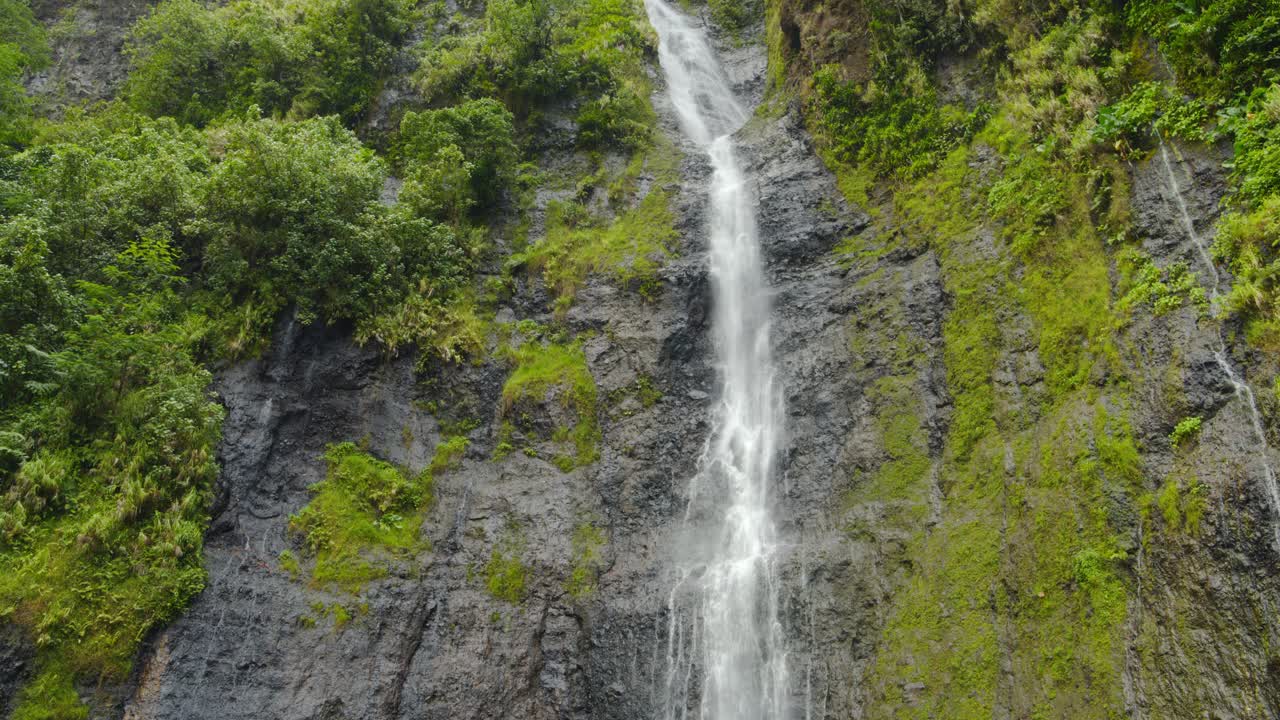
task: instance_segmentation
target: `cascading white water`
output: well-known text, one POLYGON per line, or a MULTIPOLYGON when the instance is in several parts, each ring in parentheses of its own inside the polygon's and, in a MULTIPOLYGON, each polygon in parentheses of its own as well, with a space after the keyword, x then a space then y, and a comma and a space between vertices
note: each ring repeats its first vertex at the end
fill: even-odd
MULTIPOLYGON (((1263 420, 1251 388, 1235 370, 1227 359, 1225 343, 1220 332, 1214 350, 1215 362, 1225 373, 1237 398, 1243 401, 1250 414, 1251 423, 1258 443, 1257 458, 1261 466, 1265 492, 1274 517, 1273 530, 1278 548, 1280 548, 1280 487, 1270 456, 1270 450, 1266 437, 1263 420)), ((1211 282, 1208 293, 1211 307, 1217 310, 1220 299, 1220 274, 1211 257, 1208 246, 1195 227, 1184 198, 1165 143, 1161 139, 1159 147, 1166 182, 1179 212, 1185 233, 1194 245, 1211 282)))
POLYGON ((682 132, 707 153, 713 170, 710 191, 710 267, 714 293, 714 328, 720 375, 720 393, 712 432, 690 489, 690 541, 680 549, 681 580, 671 595, 664 713, 667 718, 686 718, 691 710, 702 720, 781 720, 787 716, 787 670, 784 638, 778 616, 775 568, 778 540, 770 509, 771 488, 782 424, 781 398, 775 383, 770 342, 770 309, 752 200, 730 136, 749 119, 702 30, 664 0, 645 0, 646 12, 660 39, 659 58, 682 132))

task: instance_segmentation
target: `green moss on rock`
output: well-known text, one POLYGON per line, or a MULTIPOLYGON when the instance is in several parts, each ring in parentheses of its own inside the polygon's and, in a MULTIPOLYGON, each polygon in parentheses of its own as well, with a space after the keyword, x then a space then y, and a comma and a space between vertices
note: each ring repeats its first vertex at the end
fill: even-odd
POLYGON ((512 414, 521 402, 543 403, 553 394, 564 410, 573 417, 572 424, 559 426, 549 439, 567 448, 557 456, 555 463, 565 472, 594 463, 599 457, 600 432, 596 416, 598 392, 580 343, 567 344, 527 342, 511 352, 517 366, 502 388, 503 415, 512 414))
POLYGON ((432 501, 430 471, 411 478, 402 469, 376 458, 348 442, 329 446, 325 454, 328 470, 326 478, 310 487, 314 497, 309 504, 290 518, 289 527, 302 538, 313 559, 312 580, 318 586, 333 586, 357 594, 364 585, 386 575, 386 560, 407 556, 426 546, 419 533, 426 509, 432 501))

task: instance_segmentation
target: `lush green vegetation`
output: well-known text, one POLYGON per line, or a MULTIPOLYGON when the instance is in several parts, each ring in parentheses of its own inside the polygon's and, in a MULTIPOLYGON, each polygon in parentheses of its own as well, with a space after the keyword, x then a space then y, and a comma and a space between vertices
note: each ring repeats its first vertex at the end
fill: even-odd
MULTIPOLYGON (((1225 309, 1244 317, 1249 338, 1274 349, 1277 330, 1273 287, 1277 216, 1277 32, 1280 7, 1239 2, 1132 2, 1121 11, 1111 4, 1067 1, 1044 4, 983 0, 966 6, 915 0, 865 2, 869 33, 843 39, 856 61, 813 68, 786 43, 826 41, 769 33, 774 90, 802 69, 797 88, 821 151, 851 201, 869 207, 885 232, 853 237, 839 248, 848 266, 863 272, 898 246, 935 252, 952 305, 944 330, 947 379, 954 406, 940 468, 930 469, 914 397, 911 339, 879 338, 863 317, 892 317, 901 303, 891 298, 859 317, 852 347, 869 369, 868 394, 883 452, 879 467, 855 478, 847 499, 861 519, 849 529, 852 542, 880 532, 911 532, 912 573, 894 602, 870 674, 869 717, 986 717, 1010 701, 997 695, 1002 681, 1019 688, 1011 712, 1032 717, 1110 718, 1123 712, 1120 682, 1131 571, 1124 548, 1131 528, 1114 508, 1132 502, 1151 531, 1197 534, 1206 509, 1205 487, 1192 477, 1176 477, 1155 488, 1145 480, 1125 408, 1130 407, 1126 333, 1138 307, 1153 316, 1190 311, 1211 323, 1210 291, 1185 263, 1158 267, 1131 239, 1127 161, 1142 162, 1163 142, 1234 141, 1233 189, 1214 250, 1235 276, 1225 309), (1000 377, 1025 341, 1028 332, 1043 370, 1012 388, 1000 377), (940 84, 940 57, 966 56, 965 74, 945 77, 969 87, 959 94, 940 84), (925 525, 932 471, 946 499, 934 526, 925 525), (912 698, 904 688, 918 682, 928 690, 912 698)), ((1189 455, 1202 419, 1189 416, 1172 428, 1169 443, 1189 455)), ((781 0, 769 16, 805 26, 807 7, 781 0)))
MULTIPOLYGON (((492 308, 507 279, 476 280, 479 266, 504 266, 496 248, 528 251, 505 268, 534 267, 565 296, 591 272, 648 291, 675 238, 667 197, 678 156, 655 134, 647 64, 655 42, 635 0, 493 0, 479 17, 449 17, 405 0, 241 0, 217 4, 163 0, 132 29, 126 46, 132 70, 119 101, 68 110, 56 120, 38 116, 22 82, 51 59, 43 31, 25 0, 0 0, 0 620, 25 627, 38 648, 37 679, 24 693, 18 717, 83 717, 75 687, 125 677, 145 633, 176 615, 203 586, 202 541, 211 499, 222 410, 210 394, 207 365, 259 354, 278 319, 346 324, 358 339, 394 352, 415 348, 424 362, 456 362, 492 347, 492 308), (416 79, 430 103, 393 116, 395 128, 374 138, 365 125, 394 60, 417 22, 438 29, 417 50, 425 61, 416 79), (525 161, 545 111, 553 107, 577 120, 580 178, 544 177, 525 161), (579 195, 552 209, 550 239, 526 249, 527 217, 508 239, 510 215, 527 215, 538 183, 577 184, 579 195), (604 205, 586 200, 597 191, 609 197, 604 205), (393 174, 404 185, 386 198, 393 174)), ((417 530, 430 497, 430 478, 460 464, 468 440, 451 430, 427 469, 414 477, 346 443, 329 448, 327 477, 291 524, 306 551, 279 557, 283 572, 351 592, 385 571, 386 560, 422 547, 417 530)), ((597 459, 596 389, 579 345, 528 343, 509 355, 515 367, 503 404, 533 406, 555 388, 568 421, 537 441, 560 448, 548 459, 566 471, 597 459)), ((496 595, 518 601, 524 576, 508 561, 495 569, 496 595)), ((340 626, 352 613, 344 607, 329 613, 340 626)))
POLYGON ((205 391, 211 377, 198 360, 215 331, 207 316, 182 300, 188 289, 172 227, 190 205, 183 182, 203 162, 192 135, 171 123, 155 124, 110 114, 96 121, 71 120, 46 134, 32 149, 0 158, 6 170, 0 218, 0 426, 0 617, 27 627, 39 650, 39 679, 23 695, 19 716, 72 712, 72 678, 124 678, 138 643, 152 627, 173 617, 203 587, 202 540, 216 467, 213 449, 219 438, 222 410, 205 391), (79 136, 81 145, 64 140, 63 134, 79 136))
POLYGON ((895 78, 889 89, 870 83, 866 88, 841 81, 837 68, 830 66, 814 75, 814 102, 818 127, 831 146, 830 151, 838 162, 864 165, 881 175, 899 174, 904 177, 914 177, 934 167, 949 150, 968 141, 975 127, 980 125, 986 112, 985 107, 969 112, 952 104, 938 105, 936 92, 920 67, 911 67, 902 79, 895 78))
POLYGON ((1124 293, 1116 303, 1118 310, 1129 311, 1138 306, 1148 307, 1154 316, 1159 316, 1171 312, 1189 303, 1203 313, 1210 311, 1206 289, 1200 284, 1196 273, 1190 271, 1185 263, 1177 263, 1163 270, 1137 249, 1130 246, 1122 249, 1116 255, 1116 264, 1121 273, 1123 281, 1121 289, 1124 293))
MULTIPOLYGON (((423 514, 431 502, 432 470, 428 469, 412 477, 404 470, 373 457, 350 442, 331 445, 324 454, 328 469, 326 479, 310 487, 314 497, 308 505, 290 518, 289 529, 297 534, 314 560, 311 579, 318 586, 332 585, 352 593, 359 593, 363 585, 386 574, 385 563, 376 562, 379 554, 395 557, 406 555, 424 546, 425 542, 420 536, 423 514)), ((449 461, 443 460, 440 469, 447 467, 449 461)), ((444 457, 450 457, 453 451, 445 450, 444 457)))
POLYGON ((388 70, 397 45, 410 27, 413 3, 406 0, 241 0, 214 6, 192 0, 164 0, 134 28, 129 49, 134 65, 127 94, 132 105, 146 114, 169 116, 197 125, 257 107, 270 116, 297 118, 334 114, 354 123, 370 108, 382 77, 388 70))
POLYGON ((24 74, 41 68, 49 62, 49 52, 43 27, 36 21, 26 0, 0 0, 0 146, 21 144, 28 141, 32 132, 32 104, 26 93, 22 81, 24 74))
POLYGON ((579 134, 585 146, 598 146, 610 142, 630 146, 647 143, 650 126, 649 90, 642 57, 653 45, 652 34, 635 0, 492 0, 485 4, 484 17, 474 20, 461 15, 452 19, 450 32, 424 46, 422 67, 417 78, 419 87, 430 100, 498 96, 522 115, 547 98, 573 98, 579 101, 579 134))
POLYGON ((1273 85, 1267 90, 1252 93, 1241 111, 1232 115, 1228 126, 1234 128, 1235 144, 1234 174, 1238 187, 1234 209, 1221 220, 1213 249, 1215 256, 1225 262, 1236 277, 1227 300, 1228 308, 1246 318, 1248 338, 1270 350, 1280 348, 1280 289, 1275 282, 1276 270, 1280 268, 1280 258, 1277 254, 1280 223, 1280 85, 1273 85))
MULTIPOLYGON (((711 17, 717 27, 728 32, 740 39, 743 32, 758 24, 763 16, 763 0, 706 0, 706 4, 709 8, 711 17)), ((693 0, 679 0, 688 9, 694 9, 693 0)))
POLYGON ((527 412, 528 404, 538 406, 554 398, 571 420, 556 426, 549 439, 563 449, 552 458, 552 462, 564 472, 591 464, 599 458, 598 446, 600 434, 597 418, 597 387, 589 369, 580 343, 563 344, 527 341, 510 353, 517 366, 504 385, 502 395, 504 417, 515 417, 514 426, 536 438, 540 434, 527 412))
MULTIPOLYGON (((657 120, 649 101, 651 86, 644 64, 656 41, 636 0, 503 0, 486 3, 483 18, 452 17, 449 32, 437 41, 424 44, 422 68, 417 77, 419 88, 431 99, 499 98, 515 112, 515 118, 535 125, 540 119, 532 101, 553 98, 574 103, 578 146, 588 153, 582 174, 542 179, 550 184, 574 186, 574 198, 552 203, 546 212, 546 235, 539 241, 509 258, 508 269, 526 268, 541 272, 547 285, 557 290, 560 312, 567 310, 578 287, 589 273, 603 273, 646 294, 654 288, 656 266, 671 253, 676 234, 666 188, 677 182, 677 153, 668 140, 654 133, 657 120), (620 169, 608 164, 602 150, 629 151, 632 160, 620 169), (638 181, 643 173, 655 179, 653 189, 643 189, 638 181), (602 205, 592 197, 598 189, 608 200, 602 205)), ((479 165, 473 179, 476 190, 508 184, 514 179, 509 163, 479 165), (495 177, 488 167, 501 167, 495 177)), ((433 177, 471 173, 433 146, 425 149, 436 158, 429 163, 418 162, 422 172, 433 177)), ((464 194, 427 201, 458 213, 486 198, 464 194)), ((434 186, 464 188, 465 179, 460 177, 434 186)))
MULTIPOLYGON (((874 404, 887 458, 875 474, 856 485, 848 501, 882 503, 888 521, 912 534, 905 556, 915 559, 917 569, 895 602, 870 679, 875 700, 872 717, 986 717, 994 707, 1002 654, 1011 653, 1028 678, 1015 680, 1045 717, 1056 707, 1070 717, 1105 717, 1118 703, 1119 633, 1126 599, 1116 534, 1102 510, 1108 493, 1127 488, 1137 476, 1137 451, 1122 419, 1093 404, 1087 378, 1110 363, 1107 259, 1097 235, 1081 231, 1079 214, 1047 227, 1039 240, 1015 252, 1019 231, 1006 232, 1008 255, 982 247, 981 226, 998 216, 999 204, 989 198, 993 181, 976 175, 969 150, 960 147, 943 160, 938 170, 896 191, 891 212, 906 234, 875 242, 927 243, 940 255, 945 283, 955 304, 944 330, 947 379, 955 405, 938 479, 947 501, 937 525, 925 532, 931 472, 911 387, 918 355, 908 343, 886 360, 896 372, 871 386, 885 397, 874 404), (992 379, 1009 339, 997 318, 1013 311, 1032 317, 1045 373, 1045 392, 1017 400, 992 379), (932 690, 919 702, 908 703, 902 687, 918 681, 932 690), (1022 263, 1020 282, 1010 282, 1015 261, 1022 263)), ((1028 150, 1025 137, 1001 121, 990 126, 975 139, 1012 160, 1028 150)), ((1088 213, 1068 205, 1065 212, 1088 213)))
POLYGON ((501 102, 485 98, 442 109, 406 113, 400 128, 400 159, 406 183, 401 199, 424 216, 459 222, 477 207, 491 208, 513 182, 518 154, 513 137, 513 116, 501 102))
POLYGON ((811 79, 809 105, 812 125, 820 141, 836 163, 862 166, 881 176, 915 177, 932 168, 953 148, 966 143, 988 114, 985 105, 969 110, 952 103, 941 104, 929 75, 939 54, 964 49, 967 38, 962 21, 941 3, 928 0, 876 0, 866 3, 868 56, 871 60, 863 78, 849 79, 845 69, 835 64, 818 69, 811 79))

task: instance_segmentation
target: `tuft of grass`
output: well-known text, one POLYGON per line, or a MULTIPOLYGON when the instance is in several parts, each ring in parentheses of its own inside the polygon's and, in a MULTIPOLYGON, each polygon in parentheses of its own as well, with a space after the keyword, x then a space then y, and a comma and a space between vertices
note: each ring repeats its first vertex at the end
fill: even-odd
POLYGON ((380 557, 405 557, 425 546, 419 535, 424 513, 432 501, 430 471, 411 478, 401 469, 370 455, 351 442, 329 445, 324 456, 329 468, 326 478, 312 486, 313 498, 309 504, 290 518, 289 529, 303 539, 305 546, 314 559, 312 581, 319 586, 336 586, 355 595, 368 582, 385 576, 387 569, 380 557))
POLYGON ((517 366, 504 385, 502 393, 503 414, 510 414, 518 403, 528 401, 537 404, 546 401, 549 393, 555 393, 561 405, 575 416, 573 426, 558 428, 552 439, 557 442, 572 445, 572 452, 561 455, 555 463, 564 472, 593 463, 599 458, 600 433, 596 416, 598 392, 580 343, 566 344, 526 342, 511 353, 517 366))
POLYGON ((483 570, 486 590, 495 598, 513 604, 520 604, 525 597, 528 571, 515 551, 494 549, 483 570))
POLYGON ((293 579, 297 579, 301 574, 301 566, 297 557, 291 550, 286 549, 279 554, 278 561, 281 569, 288 573, 293 579))
POLYGON ((599 572, 604 562, 600 552, 606 541, 603 531, 590 522, 582 522, 575 528, 572 540, 573 557, 571 574, 566 583, 565 587, 570 596, 579 601, 587 599, 596 592, 599 572))
POLYGON ((429 474, 433 477, 445 472, 459 468, 470 442, 465 436, 455 435, 445 439, 436 447, 431 461, 428 467, 429 474))
POLYGON ((1176 533, 1182 526, 1182 515, 1180 497, 1180 486, 1176 480, 1170 479, 1161 489, 1155 498, 1156 504, 1159 509, 1167 527, 1176 533))
POLYGON ((340 629, 350 622, 352 615, 345 605, 336 603, 329 609, 333 619, 335 629, 340 629))
POLYGON ((541 270, 547 284, 558 296, 558 308, 562 313, 570 305, 577 289, 590 273, 605 273, 624 286, 634 286, 643 291, 651 285, 662 262, 672 254, 675 241, 678 237, 668 195, 662 188, 656 188, 648 193, 636 206, 625 211, 611 222, 601 221, 581 204, 554 201, 547 208, 547 230, 544 238, 513 258, 513 262, 526 264, 532 268, 541 270))

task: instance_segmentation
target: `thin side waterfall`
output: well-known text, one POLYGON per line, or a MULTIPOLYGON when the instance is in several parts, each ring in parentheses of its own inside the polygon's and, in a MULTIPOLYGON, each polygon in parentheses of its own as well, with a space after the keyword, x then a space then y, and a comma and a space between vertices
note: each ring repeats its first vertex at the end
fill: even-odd
MULTIPOLYGON (((1250 414, 1251 422, 1258 444, 1257 456, 1263 472, 1264 487, 1273 515, 1273 527, 1277 548, 1280 549, 1280 488, 1270 456, 1270 450, 1266 437, 1263 420, 1253 392, 1245 380, 1237 373, 1228 360, 1225 342, 1219 330, 1213 354, 1216 362, 1226 375, 1233 388, 1235 396, 1244 402, 1250 414)), ((1208 246, 1195 228, 1170 158, 1167 146, 1161 139, 1159 147, 1164 173, 1168 187, 1178 209, 1185 233, 1194 245, 1211 281, 1209 292, 1210 307, 1217 309, 1220 299, 1220 275, 1211 257, 1208 246)))
POLYGON ((676 551, 679 578, 670 596, 663 717, 708 720, 781 720, 787 717, 788 672, 784 637, 779 619, 776 568, 778 540, 771 507, 775 460, 782 432, 782 404, 771 355, 769 293, 764 277, 753 202, 730 137, 751 115, 738 99, 702 29, 664 0, 645 0, 646 12, 660 39, 659 59, 682 132, 707 153, 713 172, 709 190, 710 270, 714 295, 714 336, 719 369, 719 396, 711 433, 690 488, 686 539, 676 551))

